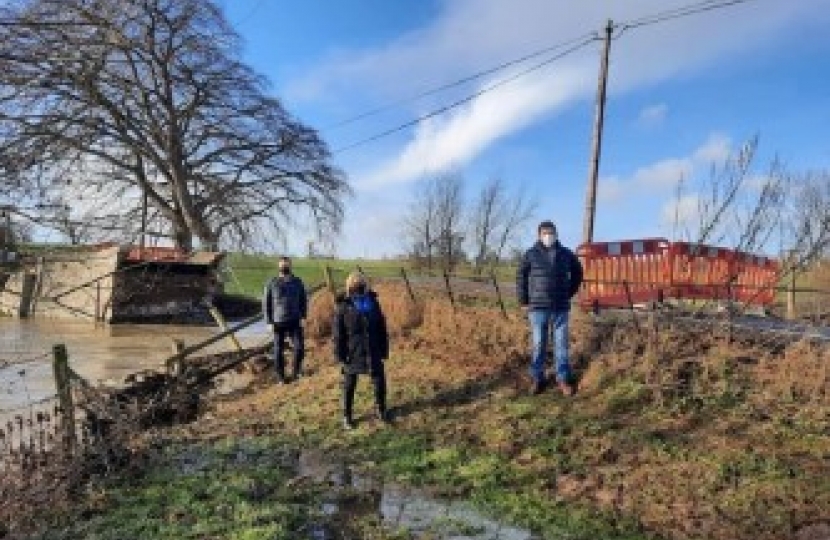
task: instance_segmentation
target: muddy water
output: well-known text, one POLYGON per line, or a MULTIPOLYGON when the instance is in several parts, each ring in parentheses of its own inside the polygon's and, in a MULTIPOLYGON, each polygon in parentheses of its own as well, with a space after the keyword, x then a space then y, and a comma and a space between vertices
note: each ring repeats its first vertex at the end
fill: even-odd
MULTIPOLYGON (((27 360, 33 361, 0 369, 0 412, 42 399, 55 393, 51 363, 51 351, 54 344, 66 344, 71 367, 82 376, 95 383, 120 384, 128 374, 145 369, 158 369, 162 367, 164 359, 171 355, 172 339, 181 339, 187 344, 194 344, 219 332, 217 327, 170 326, 166 325, 96 325, 86 322, 44 320, 22 320, 0 317, 0 366, 27 360)), ((263 323, 243 330, 239 336, 243 346, 258 344, 268 337, 268 329, 263 323)), ((205 352, 227 351, 232 346, 226 339, 206 349, 205 352)), ((228 386, 238 385, 240 375, 228 374, 225 381, 228 386)))
POLYGON ((355 471, 347 464, 335 462, 319 451, 304 451, 299 454, 296 469, 298 476, 330 485, 332 488, 322 510, 327 520, 312 529, 310 536, 316 540, 337 540, 350 537, 347 532, 348 524, 361 517, 378 516, 386 526, 393 530, 405 530, 415 538, 435 538, 459 540, 539 540, 530 531, 507 525, 487 517, 476 511, 467 502, 440 500, 414 490, 380 481, 355 471))

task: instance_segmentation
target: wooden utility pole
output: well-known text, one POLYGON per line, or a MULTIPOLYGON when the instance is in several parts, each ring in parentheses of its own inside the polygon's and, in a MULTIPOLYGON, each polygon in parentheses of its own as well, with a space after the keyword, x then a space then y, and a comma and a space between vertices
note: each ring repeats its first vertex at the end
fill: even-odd
POLYGON ((609 59, 611 38, 614 27, 613 23, 609 18, 605 31, 605 37, 604 48, 602 56, 599 77, 591 157, 589 167, 588 184, 586 196, 586 203, 583 228, 583 243, 593 242, 593 232, 596 207, 596 197, 604 117, 609 59))

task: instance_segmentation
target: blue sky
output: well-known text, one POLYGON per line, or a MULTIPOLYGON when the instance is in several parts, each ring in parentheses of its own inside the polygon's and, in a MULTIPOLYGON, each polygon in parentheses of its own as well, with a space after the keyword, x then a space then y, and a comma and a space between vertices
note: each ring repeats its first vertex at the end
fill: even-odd
MULTIPOLYGON (((759 176, 775 155, 793 170, 830 167, 830 38, 825 31, 830 20, 830 0, 759 0, 627 31, 613 43, 595 239, 603 240, 672 235, 676 182, 685 175, 687 186, 681 212, 694 212, 695 182, 706 177, 710 167, 757 133, 760 137, 759 176)), ((691 0, 584 0, 409 0, 222 0, 228 18, 245 40, 245 59, 272 82, 272 90, 296 116, 318 129, 334 151, 412 119, 515 73, 508 70, 437 95, 404 104, 358 122, 336 128, 337 122, 601 28, 607 19, 624 22, 689 4, 691 0)), ((533 194, 540 202, 538 214, 518 242, 528 244, 533 240, 536 221, 548 218, 557 222, 564 243, 574 246, 580 241, 600 45, 598 41, 546 67, 424 123, 388 137, 335 155, 335 162, 347 172, 356 194, 348 201, 344 233, 335 240, 338 255, 371 257, 394 255, 403 249, 401 221, 410 204, 413 187, 419 179, 454 170, 464 175, 469 197, 488 178, 495 174, 533 194)), ((312 235, 301 228, 290 234, 289 250, 299 252, 312 235)))

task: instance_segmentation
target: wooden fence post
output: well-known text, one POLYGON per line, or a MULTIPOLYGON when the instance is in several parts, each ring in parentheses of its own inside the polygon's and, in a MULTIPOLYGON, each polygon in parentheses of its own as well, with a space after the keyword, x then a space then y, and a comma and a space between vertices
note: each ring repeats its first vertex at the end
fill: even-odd
POLYGON ((172 342, 172 348, 173 356, 168 361, 166 367, 169 374, 174 377, 179 377, 183 371, 184 358, 181 354, 185 348, 184 340, 174 338, 172 342))
POLYGON ((448 273, 446 269, 443 269, 443 275, 446 287, 447 294, 451 304, 453 311, 455 311, 456 307, 448 273))
POLYGON ((491 280, 497 295, 498 301, 503 316, 506 320, 508 316, 506 309, 496 277, 495 273, 491 267, 490 274, 491 280))
POLYGON ((96 323, 103 319, 101 312, 101 284, 100 280, 96 282, 96 288, 95 311, 95 321, 96 323))
POLYGON ((796 273, 793 268, 791 272, 790 281, 787 293, 787 320, 796 320, 796 273))
POLYGON ((639 323, 637 319, 637 315, 635 310, 629 285, 628 281, 624 280, 623 283, 624 289, 626 294, 632 321, 638 334, 638 335, 642 335, 639 323))
MULTIPOLYGON (((228 331, 228 326, 226 320, 219 310, 212 303, 208 303, 208 310, 222 331, 228 331)), ((234 333, 230 333, 228 336, 229 342, 235 347, 237 351, 242 351, 243 347, 234 333)))
POLYGON ((410 282, 407 275, 405 269, 401 266, 400 271, 401 275, 405 283, 409 296, 413 303, 416 303, 416 298, 410 282))
POLYGON ((66 451, 71 451, 75 446, 75 423, 74 406, 71 388, 70 373, 68 362, 68 355, 66 347, 62 344, 58 344, 53 347, 53 371, 56 387, 57 394, 62 412, 63 422, 63 438, 66 451))
POLYGON ((327 265, 324 265, 323 269, 326 285, 329 290, 333 296, 336 296, 336 290, 332 276, 331 268, 327 265))

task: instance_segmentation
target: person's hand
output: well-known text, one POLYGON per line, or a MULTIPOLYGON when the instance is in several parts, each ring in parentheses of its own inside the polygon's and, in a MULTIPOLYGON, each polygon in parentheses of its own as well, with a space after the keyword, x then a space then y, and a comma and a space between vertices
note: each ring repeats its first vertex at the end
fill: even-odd
POLYGON ((523 313, 528 313, 530 310, 530 306, 528 305, 521 305, 520 308, 523 313))

